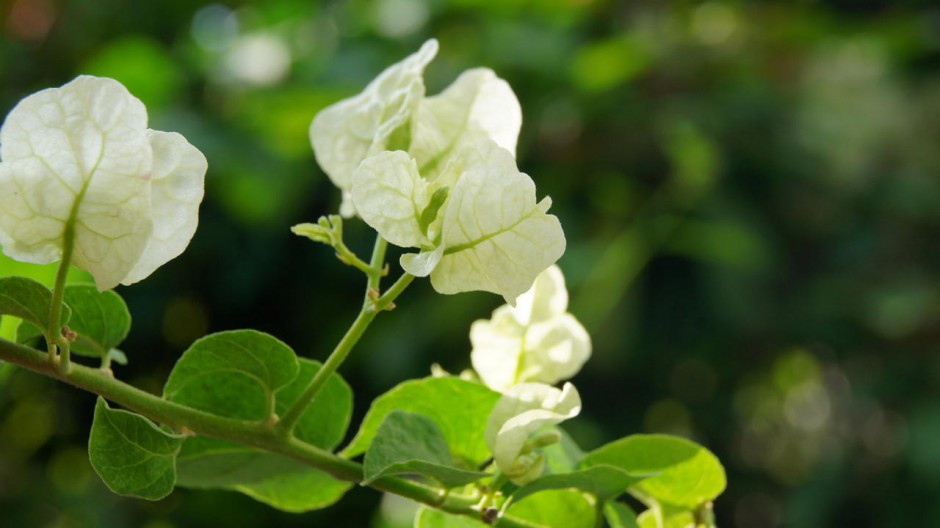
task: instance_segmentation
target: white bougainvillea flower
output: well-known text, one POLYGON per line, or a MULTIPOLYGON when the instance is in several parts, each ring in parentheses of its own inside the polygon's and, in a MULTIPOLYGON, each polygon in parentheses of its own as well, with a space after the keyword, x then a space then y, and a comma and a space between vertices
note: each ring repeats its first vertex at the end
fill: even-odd
POLYGON ((203 196, 203 181, 207 166, 205 157, 179 134, 147 130, 147 114, 143 104, 115 80, 82 75, 63 87, 43 90, 22 100, 8 115, 0 132, 0 244, 5 254, 19 261, 43 264, 61 259, 67 243, 73 248, 72 264, 91 272, 100 290, 141 280, 185 249, 196 230, 198 207, 203 196))
POLYGON ((537 203, 534 184, 529 176, 518 171, 512 154, 488 138, 464 146, 447 164, 436 179, 429 181, 420 174, 415 160, 403 151, 384 152, 363 161, 353 174, 351 194, 356 208, 364 220, 389 242, 399 246, 420 248, 422 252, 402 255, 401 265, 407 272, 420 277, 429 275, 433 286, 439 292, 447 294, 476 290, 488 291, 502 295, 511 305, 521 293, 529 289, 539 273, 552 264, 563 254, 566 243, 558 218, 547 213, 552 202, 548 197, 537 203))
POLYGON ((358 95, 338 102, 320 111, 315 117, 310 128, 310 138, 317 161, 336 186, 343 190, 343 204, 340 211, 343 216, 353 216, 355 211, 349 197, 350 178, 354 170, 366 157, 385 150, 393 134, 407 124, 425 93, 423 70, 436 54, 438 49, 438 42, 432 38, 424 44, 419 51, 386 69, 358 95))
POLYGON ((521 125, 521 109, 518 101, 508 84, 489 69, 479 68, 466 71, 453 84, 437 96, 425 97, 423 70, 436 54, 438 47, 437 41, 432 39, 426 42, 419 51, 385 70, 358 95, 341 101, 322 110, 314 119, 310 129, 311 142, 318 162, 331 179, 343 192, 342 215, 348 217, 357 213, 350 193, 352 173, 363 160, 384 150, 403 150, 411 154, 425 179, 432 181, 464 146, 482 139, 489 139, 514 154, 521 125))
POLYGON ((482 139, 489 139, 515 156, 516 145, 522 122, 521 108, 517 99, 509 85, 488 68, 476 68, 465 72, 439 95, 425 98, 421 102, 413 119, 412 138, 409 152, 416 160, 423 178, 434 180, 456 153, 461 152, 465 147, 482 139))
POLYGON ((566 383, 562 389, 539 383, 522 383, 511 388, 498 400, 488 420, 485 438, 497 466, 512 482, 522 485, 540 476, 544 466, 544 456, 534 448, 530 438, 539 429, 558 424, 579 414, 581 407, 580 395, 572 384, 566 383))
POLYGON ((494 311, 491 320, 476 320, 471 327, 470 337, 473 348, 471 354, 472 364, 483 382, 492 389, 502 392, 519 383, 532 381, 550 384, 573 377, 591 355, 591 340, 585 329, 567 310, 568 296, 563 275, 560 269, 553 265, 540 274, 531 288, 516 299, 516 307, 504 305, 494 311))

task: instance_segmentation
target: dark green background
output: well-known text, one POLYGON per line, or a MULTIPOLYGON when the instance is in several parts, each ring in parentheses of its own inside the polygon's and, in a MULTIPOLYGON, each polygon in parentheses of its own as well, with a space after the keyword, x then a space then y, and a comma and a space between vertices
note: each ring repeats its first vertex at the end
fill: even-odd
MULTIPOLYGON (((517 158, 543 195, 550 195, 570 242, 560 263, 568 276, 573 310, 594 337, 594 357, 576 378, 586 408, 568 428, 586 449, 634 432, 668 432, 688 436, 712 448, 728 469, 729 488, 714 507, 724 527, 940 526, 940 229, 940 8, 933 2, 800 2, 533 0, 270 1, 209 6, 190 1, 4 0, 0 5, 0 111, 5 114, 23 96, 87 73, 116 77, 148 105, 152 128, 181 132, 207 155, 209 168, 199 230, 187 252, 138 285, 121 288, 135 319, 125 350, 132 363, 117 375, 158 392, 173 362, 192 340, 209 331, 250 327, 273 333, 308 357, 323 359, 350 322, 361 300, 362 276, 334 259, 329 249, 293 236, 288 227, 337 210, 339 194, 315 164, 307 137, 309 123, 319 108, 361 90, 379 71, 436 37, 442 50, 426 74, 429 93, 437 93, 466 68, 486 64, 511 83, 521 102, 525 119, 517 158), (267 66, 275 75, 254 81, 240 72, 246 64, 267 66), (244 53, 254 45, 263 59, 251 63, 244 53)), ((356 488, 335 508, 303 515, 280 514, 235 493, 178 491, 162 502, 150 503, 111 496, 92 473, 84 453, 94 398, 8 367, 0 374, 0 526, 31 527, 373 526, 379 494, 356 488)), ((468 367, 468 327, 502 302, 483 292, 441 297, 421 280, 401 297, 398 310, 378 320, 342 371, 357 390, 357 417, 373 397, 408 377, 424 376, 433 361, 454 372, 468 367)), ((371 233, 357 220, 347 224, 348 242, 362 254, 371 249, 371 233)), ((2 260, 0 272, 50 277, 51 271, 2 260)))

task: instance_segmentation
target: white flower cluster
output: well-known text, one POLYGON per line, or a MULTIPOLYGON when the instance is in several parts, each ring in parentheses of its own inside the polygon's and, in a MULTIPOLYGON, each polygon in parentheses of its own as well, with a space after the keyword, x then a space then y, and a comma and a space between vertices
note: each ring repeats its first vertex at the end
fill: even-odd
POLYGON ((101 290, 138 282, 185 249, 196 229, 207 163, 203 154, 178 134, 147 129, 147 109, 123 85, 111 79, 81 76, 61 87, 42 90, 22 100, 8 115, 0 132, 0 243, 6 256, 25 262, 44 264, 59 260, 71 249, 73 264, 90 272, 101 290))
POLYGON ((545 457, 536 448, 545 443, 545 437, 530 438, 540 430, 576 416, 581 408, 580 396, 572 383, 565 383, 561 390, 550 385, 575 375, 591 354, 591 340, 584 328, 567 310, 568 295, 561 270, 556 266, 552 266, 538 276, 531 289, 516 299, 515 306, 505 305, 495 310, 491 319, 477 321, 471 326, 470 336, 473 347, 471 358, 474 368, 487 386, 504 393, 492 412, 487 425, 486 439, 497 466, 510 480, 521 485, 541 476, 545 457))
POLYGON ((472 364, 484 383, 492 389, 503 392, 515 385, 525 382, 537 382, 551 384, 573 377, 592 354, 590 336, 576 318, 567 312, 568 295, 563 274, 557 266, 551 266, 538 276, 531 289, 517 298, 515 306, 503 305, 494 311, 491 319, 475 321, 471 327, 470 337, 473 348, 471 354, 472 364))
POLYGON ((486 68, 468 70, 438 96, 426 97, 422 71, 437 53, 438 41, 430 40, 416 53, 385 70, 359 94, 324 109, 314 119, 310 129, 311 142, 320 166, 343 192, 342 215, 358 215, 390 243, 420 251, 403 255, 400 263, 407 272, 420 277, 429 276, 435 290, 447 294, 480 289, 500 294, 510 303, 530 287, 536 276, 560 257, 565 248, 565 238, 557 217, 547 214, 551 199, 536 200, 535 186, 529 176, 517 170, 514 153, 521 123, 520 105, 508 84, 486 68))

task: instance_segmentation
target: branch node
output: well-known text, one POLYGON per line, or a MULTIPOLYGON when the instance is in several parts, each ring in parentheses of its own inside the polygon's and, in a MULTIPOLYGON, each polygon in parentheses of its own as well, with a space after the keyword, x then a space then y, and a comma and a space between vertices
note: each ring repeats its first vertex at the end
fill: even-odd
POLYGON ((494 507, 486 507, 481 513, 481 521, 488 525, 493 525, 498 520, 499 516, 499 510, 494 507))
POLYGON ((77 339, 78 335, 75 331, 71 330, 69 326, 64 325, 61 330, 62 337, 69 342, 73 342, 77 339))

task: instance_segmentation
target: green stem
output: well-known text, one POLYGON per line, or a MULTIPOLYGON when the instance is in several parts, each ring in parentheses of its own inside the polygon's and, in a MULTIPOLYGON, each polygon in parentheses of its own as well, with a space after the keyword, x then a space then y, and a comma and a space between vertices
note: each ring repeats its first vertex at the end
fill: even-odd
POLYGON ((342 262, 346 263, 360 270, 367 274, 371 272, 369 265, 360 259, 360 258, 350 251, 344 246, 337 245, 337 254, 342 262))
POLYGON ((400 278, 389 292, 376 300, 372 292, 377 292, 382 278, 387 242, 378 235, 370 260, 367 289, 363 306, 355 320, 314 377, 298 398, 281 418, 276 427, 282 435, 290 436, 305 411, 332 374, 334 374, 346 359, 365 331, 379 312, 389 305, 406 288, 408 280, 402 287, 394 288, 404 281, 400 278))
MULTIPOLYGON (((369 266, 371 271, 367 273, 368 279, 368 290, 379 290, 381 279, 384 273, 384 265, 387 246, 387 241, 379 235, 377 235, 369 266)), ((366 302, 370 301, 367 297, 366 302)))
POLYGON ((378 313, 374 310, 368 310, 364 307, 360 312, 356 319, 338 344, 300 396, 288 410, 277 424, 277 429, 283 434, 289 436, 304 412, 326 382, 345 360, 366 329, 378 313))
POLYGON ((71 369, 72 364, 70 358, 71 343, 66 340, 63 340, 60 347, 60 352, 58 368, 61 373, 67 374, 71 369))
POLYGON ((658 501, 651 496, 634 487, 627 490, 627 492, 642 503, 647 506, 649 510, 653 512, 656 528, 665 528, 665 519, 662 507, 658 501))
MULTIPOLYGON (((63 235, 63 256, 58 266, 51 301, 48 327, 46 333, 48 354, 50 359, 55 358, 58 346, 62 338, 60 322, 61 317, 65 286, 73 253, 74 243, 74 221, 70 218, 63 235)), ((68 367, 69 355, 64 353, 63 357, 64 367, 68 367)))
POLYGON ((411 283, 415 278, 415 276, 407 273, 405 273, 382 295, 375 302, 375 309, 379 311, 389 309, 393 306, 393 302, 411 283))
MULTIPOLYGON (((0 338, 0 359, 99 395, 117 404, 170 427, 258 448, 266 451, 283 455, 311 467, 324 471, 340 481, 361 482, 363 473, 361 465, 293 437, 282 437, 267 423, 232 419, 218 416, 172 402, 141 390, 118 380, 102 370, 74 363, 68 372, 61 372, 56 362, 37 350, 0 338)), ((479 519, 480 513, 475 507, 479 497, 452 493, 448 495, 445 490, 394 477, 386 477, 370 483, 370 487, 399 495, 447 512, 479 519)), ((499 522, 502 528, 544 528, 522 519, 506 516, 499 522)))
POLYGON ((595 502, 595 528, 604 528, 605 524, 604 509, 605 503, 594 496, 593 498, 595 502))
MULTIPOLYGON (((176 430, 188 430, 205 435, 255 446, 269 448, 275 444, 276 437, 271 427, 258 422, 238 420, 218 416, 175 403, 133 387, 116 379, 104 371, 73 363, 68 373, 61 372, 56 361, 51 361, 43 354, 28 347, 0 339, 0 357, 20 366, 99 395, 126 408, 146 416, 153 420, 167 425, 176 430)), ((340 479, 347 480, 358 480, 361 476, 361 468, 357 464, 310 445, 305 451, 304 458, 317 467, 340 479)))

